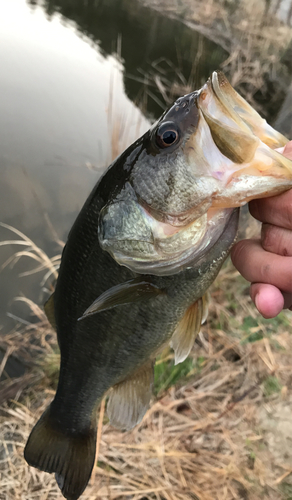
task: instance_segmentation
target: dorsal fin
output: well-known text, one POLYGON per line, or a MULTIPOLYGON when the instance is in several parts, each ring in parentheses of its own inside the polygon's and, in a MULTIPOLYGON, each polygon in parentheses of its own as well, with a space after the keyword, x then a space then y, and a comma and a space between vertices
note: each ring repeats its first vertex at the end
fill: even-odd
POLYGON ((153 368, 154 361, 150 360, 131 375, 131 376, 113 387, 107 406, 107 412, 111 425, 122 430, 129 430, 139 423, 148 409, 152 393, 152 389, 154 377, 153 368))
POLYGON ((175 353, 175 365, 184 361, 189 354, 194 344, 196 337, 200 330, 202 322, 204 322, 206 318, 208 310, 208 296, 203 296, 191 305, 187 310, 177 326, 170 341, 170 345, 173 349, 175 353))
POLYGON ((44 307, 45 313, 49 322, 55 331, 56 331, 56 324, 54 306, 54 291, 46 302, 45 301, 44 307))

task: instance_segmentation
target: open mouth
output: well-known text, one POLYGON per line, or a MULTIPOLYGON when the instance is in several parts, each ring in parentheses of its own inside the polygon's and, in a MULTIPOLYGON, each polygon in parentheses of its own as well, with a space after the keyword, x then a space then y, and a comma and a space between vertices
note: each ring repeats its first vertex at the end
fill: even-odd
POLYGON ((238 94, 231 85, 223 73, 219 71, 214 71, 207 83, 203 86, 200 92, 199 105, 202 111, 208 107, 208 113, 215 119, 223 120, 224 124, 229 125, 231 121, 239 127, 243 132, 250 133, 259 138, 266 145, 273 149, 279 148, 283 146, 288 142, 287 138, 274 129, 249 105, 247 101, 238 94), (215 98, 211 104, 210 100, 211 97, 215 98))
POLYGON ((189 157, 189 162, 198 169, 197 165, 201 165, 200 174, 218 180, 216 189, 208 194, 212 199, 211 207, 225 208, 241 206, 252 199, 268 196, 272 196, 282 191, 284 186, 291 187, 292 179, 292 162, 281 154, 273 149, 281 147, 288 142, 286 138, 269 126, 266 122, 232 87, 222 73, 214 72, 211 77, 198 93, 197 105, 200 113, 200 119, 197 129, 191 136, 186 145, 186 150, 189 157))

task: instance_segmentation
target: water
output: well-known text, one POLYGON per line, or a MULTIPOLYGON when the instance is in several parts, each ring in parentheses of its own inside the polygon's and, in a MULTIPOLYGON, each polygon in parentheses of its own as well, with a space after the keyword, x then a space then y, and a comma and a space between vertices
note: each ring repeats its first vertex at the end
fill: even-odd
MULTIPOLYGON (((86 34, 93 42, 98 44, 99 50, 105 57, 117 51, 117 44, 120 45, 120 51, 123 61, 123 68, 125 92, 134 102, 141 93, 141 82, 147 74, 153 70, 153 62, 155 66, 160 61, 164 70, 169 68, 162 60, 167 59, 187 77, 196 63, 195 87, 199 87, 206 81, 211 71, 218 67, 227 57, 227 53, 208 39, 188 28, 184 24, 141 6, 139 0, 89 0, 85 1, 59 0, 45 0, 45 7, 48 13, 60 12, 66 21, 73 21, 81 34, 86 34)), ((151 97, 147 103, 147 110, 157 117, 163 111, 151 97)), ((158 98, 159 93, 155 93, 158 98)))
MULTIPOLYGON (((42 8, 32 10, 24 1, 18 0, 1 1, 0 30, 0 167, 1 175, 0 208, 1 220, 19 229, 31 237, 42 248, 53 255, 55 250, 52 235, 45 222, 44 213, 48 214, 58 235, 64 238, 84 200, 98 177, 97 171, 87 169, 86 165, 93 165, 99 168, 105 165, 109 147, 109 136, 107 128, 107 105, 109 98, 110 81, 114 79, 115 98, 121 111, 135 108, 124 92, 121 64, 111 57, 106 58, 94 47, 76 34, 76 29, 64 25, 59 15, 49 20, 42 8)), ((1 274, 0 295, 2 324, 7 310, 15 311, 15 306, 12 302, 14 296, 23 293, 37 301, 40 281, 35 278, 18 279, 18 272, 30 265, 27 258, 13 272, 6 270, 1 274)), ((16 247, 2 250, 0 256, 1 263, 16 247)), ((1 240, 10 236, 8 231, 1 230, 1 240)))
MULTIPOLYGON (((149 87, 145 95, 145 75, 154 71, 154 66, 171 74, 178 67, 187 80, 196 63, 196 80, 199 88, 213 70, 227 57, 222 49, 177 21, 168 19, 158 13, 144 8, 135 0, 107 0, 99 1, 47 0, 41 5, 23 0, 1 0, 0 12, 0 220, 22 231, 51 256, 60 251, 47 220, 48 216, 58 237, 65 241, 69 229, 88 194, 102 171, 110 162, 112 151, 109 127, 109 117, 114 124, 127 119, 125 144, 133 140, 149 127, 150 121, 161 114, 164 105, 157 89, 149 87), (147 118, 134 104, 147 96, 147 118), (166 58, 172 65, 165 62, 166 58)), ((14 269, 5 268, 0 275, 0 322, 6 330, 14 324, 7 316, 7 312, 28 318, 28 309, 14 301, 14 297, 24 295, 41 304, 45 295, 41 293, 40 274, 22 278, 18 274, 34 265, 26 256, 18 262, 14 269)), ((0 247, 0 265, 15 251, 24 247, 0 247)), ((7 230, 0 228, 0 240, 15 238, 7 230)))

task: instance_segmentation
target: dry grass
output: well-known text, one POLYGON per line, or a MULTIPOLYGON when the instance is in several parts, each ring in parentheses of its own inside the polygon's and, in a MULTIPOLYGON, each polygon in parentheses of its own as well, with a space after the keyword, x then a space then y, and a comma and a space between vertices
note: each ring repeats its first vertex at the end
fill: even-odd
MULTIPOLYGON (((11 270, 17 264, 20 259, 25 257, 36 262, 37 266, 30 270, 23 272, 18 276, 23 277, 33 274, 45 271, 45 273, 40 284, 42 287, 52 278, 57 279, 59 266, 61 258, 61 253, 51 258, 28 237, 23 233, 10 225, 0 222, 0 227, 1 227, 10 232, 9 237, 12 232, 12 238, 0 241, 0 247, 7 246, 13 246, 24 247, 23 249, 15 252, 0 266, 0 271, 9 266, 11 270), (15 235, 19 237, 17 240, 14 236, 15 235)), ((63 248, 64 242, 55 237, 56 242, 60 248, 63 248)), ((49 218, 45 221, 50 225, 49 218)), ((52 235, 56 236, 54 230, 52 235)))
MULTIPOLYGON (((292 16, 290 20, 290 25, 279 20, 272 9, 265 0, 246 0, 242 1, 208 0, 141 0, 144 4, 164 13, 170 17, 178 19, 223 47, 229 55, 221 67, 233 86, 242 95, 260 112, 266 117, 270 115, 275 116, 279 109, 278 102, 282 101, 292 79, 286 66, 281 59, 291 43, 292 37, 292 16)), ((167 60, 153 65, 153 71, 144 77, 149 88, 157 87, 161 95, 161 101, 169 105, 179 96, 198 88, 196 64, 205 57, 203 47, 199 46, 197 52, 189 56, 193 58, 193 68, 188 79, 183 76, 178 63, 175 69, 167 60), (173 72, 176 72, 176 79, 173 78, 173 72), (169 72, 166 68, 169 63, 169 72)), ((200 86, 205 82, 198 82, 200 86)))
MULTIPOLYGON (((212 289, 212 300, 208 322, 203 328, 187 363, 187 372, 174 387, 157 378, 155 391, 159 393, 141 424, 131 432, 121 433, 110 427, 103 415, 104 405, 101 410, 102 415, 99 422, 98 459, 90 484, 82 498, 86 499, 177 500, 203 500, 256 499, 288 500, 292 487, 292 455, 287 444, 289 435, 282 420, 287 411, 290 417, 292 406, 292 354, 291 313, 282 313, 280 317, 273 320, 263 320, 252 305, 246 290, 247 284, 228 262, 212 289), (271 421, 276 429, 271 431, 271 421)), ((3 338, 2 345, 8 352, 24 357, 31 368, 22 381, 22 386, 10 387, 9 402, 2 399, 0 418, 1 426, 0 457, 0 500, 47 500, 61 498, 53 476, 28 467, 23 458, 23 448, 32 426, 53 397, 57 368, 56 339, 41 309, 31 303, 32 312, 38 321, 3 338)), ((162 364, 167 374, 172 361, 172 354, 168 350, 159 361, 159 373, 162 364)), ((6 380, 2 385, 2 393, 9 385, 6 380)))

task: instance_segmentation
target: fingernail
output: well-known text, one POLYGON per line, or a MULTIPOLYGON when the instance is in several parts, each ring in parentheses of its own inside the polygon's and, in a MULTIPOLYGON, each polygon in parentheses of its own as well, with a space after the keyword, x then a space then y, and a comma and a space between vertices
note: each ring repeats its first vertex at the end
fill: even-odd
POLYGON ((259 308, 259 294, 258 292, 255 296, 254 302, 256 307, 258 310, 259 311, 260 311, 259 308))
POLYGON ((254 199, 256 200, 251 200, 249 203, 249 209, 252 216, 258 220, 260 220, 259 214, 258 201, 258 200, 254 199))

